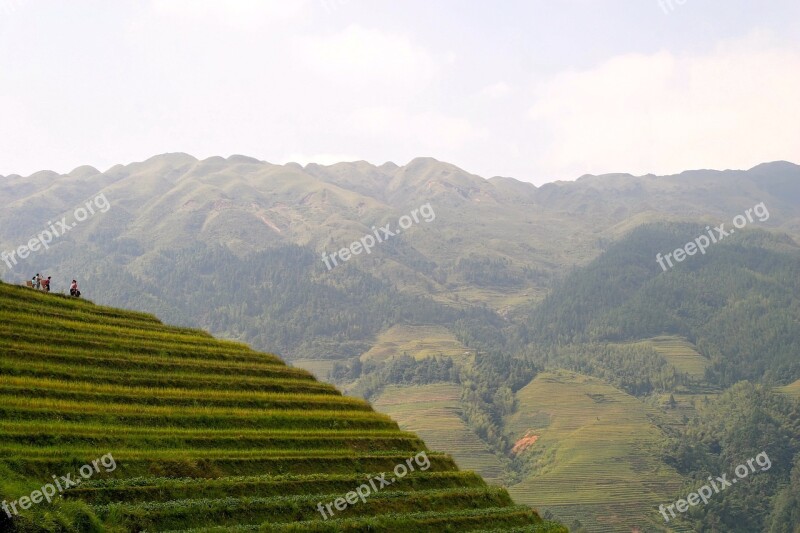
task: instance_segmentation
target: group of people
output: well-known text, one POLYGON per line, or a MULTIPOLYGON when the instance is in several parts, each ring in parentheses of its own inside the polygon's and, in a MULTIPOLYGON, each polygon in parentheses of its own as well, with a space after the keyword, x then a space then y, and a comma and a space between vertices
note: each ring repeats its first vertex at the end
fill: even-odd
MULTIPOLYGON (((31 279, 31 286, 38 290, 42 290, 46 292, 50 292, 51 284, 51 277, 44 278, 38 273, 31 279)), ((70 288, 70 296, 77 298, 81 296, 77 281, 73 279, 70 288)))

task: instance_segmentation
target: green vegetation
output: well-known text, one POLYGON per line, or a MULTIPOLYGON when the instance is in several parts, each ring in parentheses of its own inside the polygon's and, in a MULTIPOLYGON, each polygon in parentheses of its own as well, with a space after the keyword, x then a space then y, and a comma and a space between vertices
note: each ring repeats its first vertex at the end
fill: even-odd
MULTIPOLYGON (((232 255, 226 247, 197 243, 157 253, 150 262, 147 280, 119 273, 113 287, 103 294, 104 301, 127 308, 149 308, 172 323, 197 325, 211 329, 229 338, 241 339, 250 344, 293 355, 292 360, 305 360, 305 366, 323 374, 331 369, 334 362, 359 357, 370 349, 377 335, 399 323, 427 324, 442 327, 459 322, 470 325, 487 323, 499 326, 502 320, 490 310, 474 307, 456 309, 423 296, 401 292, 392 283, 347 265, 328 272, 315 253, 308 248, 291 244, 282 244, 242 257, 232 255), (198 276, 198 265, 206 265, 209 273, 198 276), (213 314, 196 315, 200 309, 213 310, 213 314)), ((449 352, 457 345, 450 336, 445 347, 449 352)), ((94 274, 102 279, 112 274, 104 270, 94 274)))
POLYGON ((650 345, 671 365, 678 371, 686 375, 696 381, 700 381, 704 379, 706 370, 711 362, 698 353, 694 345, 686 340, 679 337, 661 336, 649 340, 650 345))
POLYGON ((709 363, 705 378, 714 385, 728 387, 743 379, 772 381, 787 384, 800 378, 800 338, 795 331, 800 315, 800 249, 788 238, 759 231, 744 232, 718 244, 703 256, 697 255, 668 272, 663 272, 654 259, 656 254, 682 246, 690 236, 702 233, 702 227, 689 224, 639 227, 591 264, 569 275, 539 306, 527 325, 531 341, 559 345, 581 342, 614 342, 646 339, 666 334, 684 337, 694 344, 709 363))
POLYGON ((371 348, 361 356, 362 360, 376 359, 382 361, 400 354, 407 354, 418 359, 437 355, 451 357, 458 357, 471 354, 447 329, 441 326, 418 326, 396 325, 387 330, 379 335, 371 348))
POLYGON ((738 533, 757 531, 780 533, 795 531, 800 527, 800 490, 800 402, 782 394, 775 394, 766 387, 743 382, 730 388, 703 410, 703 416, 693 419, 685 431, 665 448, 665 461, 677 468, 687 481, 673 501, 704 484, 709 476, 728 474, 728 478, 734 478, 734 468, 761 453, 766 453, 772 465, 766 471, 759 468, 746 479, 711 499, 707 505, 692 508, 683 521, 695 530, 713 527, 717 530, 738 533))
POLYGON ((498 458, 465 422, 460 402, 462 389, 456 384, 438 383, 428 385, 390 386, 374 401, 375 409, 388 414, 403 428, 421 436, 428 445, 435 449, 445 449, 455 460, 459 466, 476 472, 489 482, 501 483, 504 465, 498 458))
MULTIPOLYGON (((800 251, 794 242, 784 236, 755 231, 743 232, 665 273, 654 261, 655 253, 676 249, 703 228, 689 224, 638 227, 592 263, 567 275, 527 317, 516 335, 526 345, 520 355, 547 368, 564 368, 594 376, 639 398, 639 408, 655 408, 646 418, 657 430, 649 447, 649 457, 676 470, 685 483, 671 495, 664 494, 673 485, 663 480, 651 485, 665 504, 686 496, 711 476, 729 472, 743 461, 765 451, 783 466, 715 497, 713 502, 699 507, 669 527, 698 531, 789 532, 800 526, 795 507, 796 467, 799 457, 798 406, 790 401, 800 369, 797 357, 800 346, 796 326, 800 321, 800 251), (656 454, 656 444, 664 451, 656 454)), ((614 516, 614 502, 637 506, 633 496, 616 498, 609 486, 607 504, 591 509, 592 493, 576 493, 582 504, 574 510, 553 508, 555 514, 568 522, 573 517, 596 528, 606 515, 614 516)), ((547 463, 536 464, 521 487, 546 481, 569 482, 568 454, 550 457, 551 473, 547 463)), ((593 432, 590 424, 579 426, 567 446, 574 447, 593 432)), ((564 390, 553 409, 569 404, 569 390, 564 390)), ((614 484, 615 490, 636 476, 629 472, 614 484)), ((532 410, 537 414, 548 398, 537 397, 532 410)), ((602 457, 601 448, 592 448, 592 457, 602 457)), ((631 405, 626 421, 633 421, 635 410, 631 405)), ((525 502, 515 486, 510 492, 525 502)), ((608 473, 600 472, 600 479, 614 478, 608 473)), ((625 420, 618 420, 617 427, 625 428, 625 420)), ((626 458, 620 464, 638 464, 626 458)))
MULTIPOLYGON (((552 514, 564 513, 573 530, 630 532, 629 524, 646 524, 654 516, 653 495, 672 491, 674 479, 658 476, 643 499, 631 499, 627 469, 617 488, 572 490, 577 474, 559 462, 607 474, 600 465, 584 459, 593 451, 581 437, 595 434, 597 419, 575 415, 576 428, 553 426, 552 441, 538 440, 519 454, 514 449, 531 429, 508 425, 538 408, 530 383, 580 406, 570 389, 588 387, 587 383, 544 383, 539 377, 567 371, 630 408, 629 420, 615 411, 616 403, 587 403, 588 413, 621 423, 619 438, 632 426, 664 448, 647 459, 685 478, 700 471, 692 459, 674 460, 680 441, 714 457, 727 443, 698 443, 686 430, 713 414, 718 397, 743 380, 795 397, 800 396, 798 258, 800 167, 786 163, 765 164, 748 171, 700 171, 665 177, 593 176, 536 187, 505 178, 485 180, 444 163, 422 158, 402 167, 365 164, 278 166, 238 158, 198 161, 184 154, 172 154, 99 173, 90 180, 53 176, 45 188, 22 177, 7 177, 0 191, 0 239, 8 250, 89 194, 107 186, 114 215, 79 226, 56 246, 4 276, 19 282, 36 272, 76 273, 86 293, 108 304, 152 312, 171 323, 204 328, 219 336, 278 352, 295 364, 396 412, 404 428, 419 427, 461 462, 492 474, 491 455, 503 466, 502 479, 518 491, 529 485, 550 498, 552 514), (327 273, 319 257, 427 202, 436 209, 437 218, 327 273), (762 200, 774 215, 664 273, 654 259, 762 200), (427 416, 460 437, 454 440, 424 424, 427 416), (539 459, 537 445, 561 452, 539 459), (447 389, 446 400, 433 392, 447 389)), ((199 478, 211 470, 216 476, 254 478, 275 470, 286 476, 314 476, 316 463, 285 456, 292 448, 313 454, 332 476, 381 465, 382 453, 416 446, 413 436, 394 437, 390 421, 324 396, 341 396, 336 390, 240 345, 204 343, 205 333, 165 327, 150 316, 64 301, 56 308, 21 295, 0 300, 0 311, 46 313, 54 328, 30 327, 34 321, 1 315, 0 394, 7 398, 43 391, 38 406, 15 400, 1 414, 7 454, 37 442, 44 455, 64 441, 70 450, 83 450, 92 442, 125 444, 128 468, 142 477, 199 478), (292 395, 320 396, 313 411, 290 409, 292 395), (357 460, 337 453, 342 448, 363 450, 369 442, 370 455, 357 460), (153 445, 160 455, 156 466, 145 456, 133 453, 153 445), (80 403, 89 386, 96 409, 80 403), (38 420, 47 410, 59 410, 59 419, 38 420), (68 332, 53 346, 52 329, 68 332), (324 428, 325 440, 305 434, 324 428)), ((721 505, 762 511, 756 523, 786 533, 797 524, 797 469, 752 502, 720 496, 721 505)), ((676 526, 676 531, 722 531, 722 510, 676 526)), ((315 528, 368 528, 396 515, 384 515, 313 524, 315 528)), ((253 497, 232 481, 226 488, 204 487, 196 498, 253 497)), ((284 485, 258 481, 269 495, 299 496, 305 492, 268 488, 284 485)), ((452 524, 481 520, 471 511, 451 511, 452 524)), ((145 503, 160 488, 156 481, 139 500, 132 496, 124 502, 145 503)), ((732 419, 749 418, 750 411, 729 410, 732 419)), ((753 436, 756 422, 736 426, 753 436)), ((516 516, 517 508, 503 508, 502 516, 516 516)), ((416 521, 441 520, 422 512, 416 521)))
POLYGON ((778 389, 781 392, 785 393, 794 397, 800 399, 800 380, 795 381, 795 382, 785 386, 778 389))
POLYGON ((507 419, 506 429, 519 441, 528 436, 530 444, 518 452, 529 474, 525 480, 510 487, 509 491, 518 502, 530 504, 551 512, 568 524, 576 520, 585 524, 592 524, 591 531, 606 532, 656 529, 660 518, 657 513, 642 512, 667 501, 681 485, 682 478, 675 470, 659 461, 664 435, 657 426, 658 414, 633 397, 594 378, 565 371, 540 373, 532 382, 517 393, 518 410, 507 419))
MULTIPOLYGON (((688 428, 712 417, 716 400, 734 378, 782 384, 797 377, 797 337, 790 324, 800 322, 797 247, 779 236, 751 231, 666 274, 653 261, 656 251, 674 249, 679 241, 699 230, 693 225, 640 227, 586 267, 567 275, 550 296, 515 323, 454 326, 458 340, 479 352, 475 357, 453 359, 449 376, 430 372, 430 365, 397 355, 376 370, 361 368, 361 380, 355 389, 370 394, 392 383, 458 383, 462 390, 461 412, 471 428, 506 467, 503 480, 520 502, 533 502, 577 529, 585 525, 593 531, 628 531, 633 527, 658 530, 666 528, 653 505, 675 501, 701 468, 684 457, 681 468, 671 456, 696 439, 688 428), (540 368, 568 370, 584 377, 552 379, 553 373, 539 374, 540 368), (579 392, 588 386, 583 379, 604 390, 579 392)), ((792 523, 790 474, 786 472, 781 483, 767 486, 752 505, 765 510, 759 519, 739 522, 708 513, 674 524, 675 531, 725 524, 733 531, 749 531, 792 523)), ((720 496, 721 505, 746 505, 733 493, 720 496)), ((435 409, 436 398, 422 399, 416 410, 435 409)), ((406 429, 418 424, 421 416, 400 419, 406 429)), ((784 431, 793 431, 786 415, 775 423, 784 431)), ((792 395, 798 387, 790 383, 776 390, 792 395)), ((783 446, 790 465, 796 452, 783 446)))
POLYGON ((14 502, 52 481, 52 476, 77 475, 79 467, 111 453, 117 468, 100 470, 50 503, 42 502, 11 518, 0 512, 0 530, 21 532, 160 531, 200 528, 216 531, 310 531, 403 530, 432 531, 485 529, 487 522, 498 528, 562 533, 567 530, 539 518, 531 509, 514 505, 505 489, 489 487, 477 474, 459 471, 450 456, 432 452, 415 434, 399 430, 396 423, 360 399, 346 397, 302 370, 286 367, 276 356, 254 352, 239 343, 218 341, 201 332, 165 326, 153 318, 0 283, 0 500, 14 502), (417 471, 324 521, 316 504, 330 502, 423 451, 431 466, 417 471))

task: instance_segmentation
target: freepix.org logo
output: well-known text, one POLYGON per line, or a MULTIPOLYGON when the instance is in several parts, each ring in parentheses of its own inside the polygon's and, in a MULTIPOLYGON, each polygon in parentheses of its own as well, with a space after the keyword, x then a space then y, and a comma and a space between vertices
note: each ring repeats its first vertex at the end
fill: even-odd
POLYGON ((23 496, 16 500, 9 502, 4 500, 0 506, 9 519, 19 514, 19 510, 26 510, 43 501, 50 503, 59 495, 70 488, 77 487, 83 480, 87 480, 96 474, 101 473, 101 465, 105 473, 113 472, 117 467, 113 454, 109 453, 84 465, 78 471, 79 477, 73 478, 71 473, 61 476, 52 475, 52 482, 44 484, 39 490, 35 490, 27 496, 23 496))
POLYGON ((701 503, 706 504, 715 495, 723 491, 758 471, 765 472, 771 468, 772 463, 766 452, 761 452, 756 456, 737 466, 734 471, 735 477, 728 478, 727 473, 715 478, 709 475, 708 480, 710 484, 706 484, 688 495, 685 500, 681 499, 669 505, 660 505, 659 510, 665 521, 669 522, 670 518, 676 518, 675 509, 680 513, 686 513, 691 506, 696 506, 701 503), (756 465, 761 468, 756 469, 756 465))
POLYGON ((388 473, 382 473, 378 476, 368 479, 369 486, 366 482, 345 495, 326 504, 319 502, 317 505, 317 509, 325 520, 335 515, 334 507, 337 511, 344 511, 348 506, 357 504, 360 498, 362 503, 366 503, 367 499, 371 494, 376 493, 402 479, 411 472, 415 472, 415 464, 419 467, 420 471, 426 471, 431 467, 431 463, 425 451, 421 451, 415 456, 407 459, 405 463, 398 463, 393 470, 395 476, 388 480, 386 478, 388 473))
POLYGON ((713 228, 706 226, 707 235, 704 234, 689 242, 683 247, 663 255, 659 252, 656 256, 656 261, 661 267, 664 272, 675 266, 673 262, 682 262, 688 257, 700 253, 704 256, 708 248, 735 233, 737 229, 741 229, 755 221, 754 214, 760 223, 767 221, 770 215, 765 203, 761 202, 752 208, 748 209, 744 215, 737 215, 733 220, 734 228, 726 229, 725 223, 713 228))
POLYGON ((103 192, 74 210, 72 214, 72 222, 65 216, 55 221, 48 221, 46 229, 31 237, 27 243, 16 248, 11 251, 0 251, 0 258, 12 271, 19 262, 28 258, 30 254, 42 250, 48 250, 53 241, 75 228, 78 224, 87 220, 98 212, 105 213, 112 207, 103 192))
POLYGON ((376 245, 385 241, 410 228, 416 223, 420 223, 420 215, 426 223, 432 222, 437 217, 430 203, 426 203, 419 208, 411 211, 410 215, 404 215, 399 218, 398 223, 399 228, 392 230, 391 222, 382 227, 372 227, 373 234, 368 234, 356 241, 353 241, 349 247, 340 250, 329 255, 323 251, 322 258, 329 272, 340 263, 337 261, 347 262, 354 256, 359 255, 363 252, 370 254, 376 245))

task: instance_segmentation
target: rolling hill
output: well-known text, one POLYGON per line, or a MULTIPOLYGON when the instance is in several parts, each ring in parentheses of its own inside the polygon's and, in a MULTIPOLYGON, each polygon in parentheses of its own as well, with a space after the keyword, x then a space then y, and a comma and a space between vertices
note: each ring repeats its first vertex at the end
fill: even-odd
POLYGON ((543 510, 549 510, 569 525, 576 520, 598 533, 636 530, 663 531, 660 518, 653 509, 665 501, 680 487, 682 480, 678 472, 659 461, 659 448, 665 436, 654 422, 659 414, 636 399, 594 378, 564 371, 539 374, 530 384, 517 393, 519 410, 507 420, 507 428, 519 441, 528 436, 530 443, 516 452, 530 463, 530 477, 508 489, 518 501, 536 505, 543 510), (566 494, 579 493, 578 503, 566 494))
POLYGON ((656 342, 654 347, 684 373, 697 377, 702 370, 705 379, 717 386, 730 386, 741 380, 769 379, 784 385, 800 378, 800 365, 796 356, 800 348, 797 326, 800 319, 800 247, 785 234, 764 232, 759 230, 743 231, 668 271, 662 271, 655 259, 657 253, 675 249, 703 231, 701 226, 689 224, 642 225, 616 242, 596 260, 572 272, 559 283, 541 304, 532 308, 525 328, 534 342, 549 343, 640 341, 664 336, 685 338, 697 347, 705 361, 694 357, 679 359, 675 348, 656 342))
POLYGON ((460 387, 454 384, 439 383, 415 386, 390 386, 373 402, 376 409, 391 416, 403 429, 414 432, 424 438, 425 442, 437 449, 446 449, 460 467, 477 472, 485 479, 493 483, 501 483, 503 465, 498 458, 464 421, 460 403, 460 387))
POLYGON ((439 531, 466 530, 565 531, 561 526, 543 522, 530 508, 514 505, 505 489, 490 487, 475 473, 459 471, 450 456, 429 450, 417 435, 399 430, 396 423, 360 399, 344 397, 333 387, 317 381, 305 371, 289 367, 275 356, 252 351, 245 345, 217 340, 199 331, 166 326, 150 315, 98 306, 90 303, 0 283, 0 411, 0 498, 11 507, 0 515, 2 531, 330 531, 391 530, 439 531), (392 476, 389 485, 357 499, 355 491, 368 492, 367 480, 382 476, 392 476), (42 497, 61 478, 52 505, 42 497))

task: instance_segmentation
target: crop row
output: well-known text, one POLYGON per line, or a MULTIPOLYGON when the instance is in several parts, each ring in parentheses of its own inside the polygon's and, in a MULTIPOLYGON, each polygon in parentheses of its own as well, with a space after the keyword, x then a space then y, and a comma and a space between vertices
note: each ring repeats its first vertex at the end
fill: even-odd
MULTIPOLYGON (((232 476, 246 476, 261 475, 266 472, 290 475, 308 475, 323 472, 330 474, 368 474, 378 472, 390 472, 397 464, 404 463, 409 457, 410 453, 342 455, 312 455, 308 453, 281 457, 272 456, 226 457, 187 457, 179 452, 154 454, 141 453, 136 456, 121 455, 117 452, 113 452, 119 466, 113 474, 98 474, 98 478, 107 477, 119 477, 134 478, 147 476, 185 478, 220 478, 232 476)), ((48 480, 53 472, 74 472, 88 461, 98 458, 98 449, 87 450, 86 455, 52 456, 7 457, 2 460, 11 470, 19 475, 36 480, 48 480)), ((458 471, 450 456, 431 452, 427 454, 431 464, 430 472, 458 471)))
POLYGON ((161 355, 173 355, 177 357, 185 357, 190 355, 201 356, 197 358, 212 361, 244 361, 280 365, 285 363, 273 355, 263 354, 223 344, 206 343, 193 345, 177 342, 159 341, 151 339, 130 337, 120 334, 111 334, 105 337, 87 332, 73 332, 68 335, 59 336, 58 346, 54 346, 51 330, 29 325, 22 327, 4 322, 0 322, 0 338, 5 338, 9 342, 26 342, 29 348, 44 351, 55 351, 68 347, 78 348, 81 352, 90 351, 105 351, 161 355))
MULTIPOLYGON (((149 502, 134 504, 116 504, 93 506, 99 516, 106 519, 113 517, 113 521, 128 529, 145 530, 205 525, 212 523, 220 525, 269 520, 270 523, 289 522, 320 518, 316 503, 336 500, 342 495, 338 493, 298 495, 263 498, 244 497, 239 498, 175 500, 163 502, 149 502)), ((511 500, 505 490, 494 488, 455 488, 415 492, 411 491, 385 491, 374 494, 365 502, 350 506, 340 515, 349 516, 358 516, 412 511, 423 508, 433 511, 450 511, 456 509, 476 509, 512 505, 511 500)))
POLYGON ((136 365, 127 368, 76 366, 67 362, 60 362, 33 360, 29 358, 0 358, 0 373, 16 376, 43 377, 54 379, 78 379, 100 384, 180 388, 184 389, 229 390, 235 388, 242 391, 283 392, 311 393, 341 396, 340 392, 331 385, 316 381, 310 374, 292 369, 276 377, 258 376, 238 376, 234 374, 224 374, 180 372, 159 373, 136 370, 136 365))
POLYGON ((174 409, 158 406, 140 406, 121 404, 98 404, 51 400, 34 400, 22 398, 8 398, 0 404, 0 417, 9 420, 51 421, 55 422, 112 423, 132 426, 142 424, 156 427, 250 429, 304 429, 315 430, 336 429, 397 429, 397 424, 384 415, 369 411, 283 410, 247 410, 243 409, 198 407, 174 409))
POLYGON ((161 332, 167 332, 183 335, 191 335, 198 339, 214 339, 211 335, 205 331, 188 328, 165 325, 154 317, 144 320, 137 317, 121 316, 113 316, 95 312, 96 306, 80 308, 70 308, 52 305, 52 302, 45 303, 26 300, 9 300, 0 296, 0 314, 11 313, 18 315, 34 315, 41 316, 45 313, 49 318, 75 321, 83 323, 100 323, 112 326, 128 327, 138 330, 161 332))
POLYGON ((99 357, 75 354, 51 352, 23 351, 10 346, 4 348, 4 358, 8 360, 26 360, 34 357, 41 361, 60 363, 70 363, 83 366, 95 366, 103 368, 150 370, 156 372, 168 372, 176 370, 202 371, 213 373, 232 375, 266 376, 306 377, 313 379, 311 375, 304 370, 281 365, 268 363, 261 365, 254 364, 216 363, 200 359, 177 358, 165 356, 153 357, 145 357, 133 355, 121 355, 117 357, 99 357))
POLYGON ((567 529, 559 524, 540 520, 529 508, 521 506, 506 507, 442 512, 419 511, 404 513, 389 513, 373 517, 365 516, 356 518, 332 519, 325 521, 320 520, 273 524, 269 523, 248 525, 207 527, 185 530, 174 530, 163 533, 198 533, 297 532, 326 533, 377 531, 470 531, 477 533, 568 533, 567 529), (484 529, 488 523, 492 524, 491 529, 484 529))
MULTIPOLYGON (((95 504, 108 504, 118 502, 134 503, 158 500, 165 501, 187 499, 215 499, 229 497, 266 497, 326 493, 346 493, 363 484, 366 478, 363 474, 352 474, 346 475, 326 474, 305 476, 260 476, 178 480, 167 478, 139 478, 137 483, 129 483, 124 480, 109 479, 99 481, 100 485, 84 486, 71 490, 64 494, 67 499, 78 499, 95 504)), ((478 488, 485 487, 483 480, 472 472, 415 472, 403 478, 403 482, 384 487, 386 491, 403 490, 413 490, 418 491, 449 488, 478 488)))
MULTIPOLYGON (((154 344, 180 345, 190 349, 207 347, 224 349, 233 353, 258 354, 244 344, 227 341, 186 333, 180 333, 170 330, 139 329, 131 326, 123 326, 109 325, 103 322, 85 322, 48 316, 48 330, 57 329, 62 336, 83 338, 90 336, 95 339, 119 339, 122 334, 128 339, 154 344)), ((0 320, 20 332, 39 331, 36 321, 42 315, 38 313, 26 314, 16 312, 0 311, 0 320)))
POLYGON ((104 436, 54 435, 46 433, 33 433, 17 434, 2 432, 0 436, 0 449, 30 447, 59 449, 65 451, 90 449, 115 450, 126 449, 149 450, 212 450, 221 449, 241 451, 252 450, 266 450, 278 452, 344 450, 355 452, 405 451, 410 452, 424 449, 424 445, 418 437, 341 437, 329 435, 318 435, 279 437, 266 435, 250 437, 236 436, 229 437, 209 436, 184 437, 180 436, 141 436, 137 437, 108 435, 104 436))
POLYGON ((157 427, 142 425, 128 426, 115 423, 105 423, 63 422, 55 426, 46 422, 27 421, 19 422, 4 420, 0 422, 0 433, 13 434, 30 434, 43 433, 53 435, 103 436, 108 435, 136 437, 183 437, 190 438, 203 436, 225 438, 237 437, 248 438, 263 436, 269 436, 278 438, 307 437, 315 435, 339 438, 356 438, 360 437, 381 438, 395 437, 408 438, 418 438, 415 433, 391 429, 359 430, 324 430, 311 434, 306 429, 277 429, 273 430, 259 429, 222 429, 200 428, 157 427))
POLYGON ((4 395, 18 396, 23 395, 41 399, 48 398, 105 403, 127 403, 145 405, 181 405, 185 406, 202 405, 210 407, 236 407, 266 409, 291 408, 338 409, 372 411, 371 406, 363 400, 357 398, 322 394, 238 391, 230 390, 164 389, 100 385, 84 382, 70 382, 50 379, 17 377, 0 375, 0 398, 4 395))

